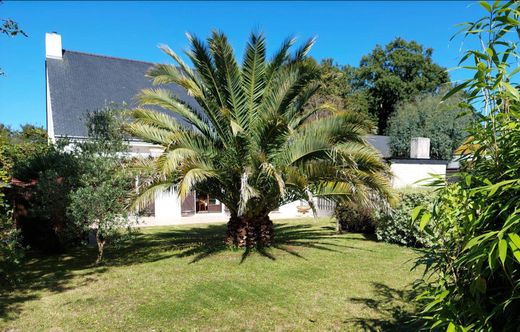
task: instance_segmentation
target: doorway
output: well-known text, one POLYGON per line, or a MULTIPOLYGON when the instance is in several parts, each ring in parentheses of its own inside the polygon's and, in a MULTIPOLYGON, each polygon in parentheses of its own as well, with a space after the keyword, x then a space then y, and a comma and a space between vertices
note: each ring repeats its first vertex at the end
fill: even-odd
POLYGON ((218 213, 222 212, 222 203, 215 198, 205 193, 201 192, 196 192, 196 213, 218 213))

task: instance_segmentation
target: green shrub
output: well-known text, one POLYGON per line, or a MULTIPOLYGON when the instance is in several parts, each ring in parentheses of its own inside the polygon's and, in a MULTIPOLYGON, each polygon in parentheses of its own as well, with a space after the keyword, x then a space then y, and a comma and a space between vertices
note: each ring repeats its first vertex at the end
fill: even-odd
POLYGON ((416 206, 430 206, 433 201, 435 195, 430 191, 417 191, 413 192, 401 192, 398 205, 387 214, 382 215, 377 221, 376 230, 376 235, 379 240, 391 243, 414 247, 424 247, 431 245, 431 235, 424 232, 420 231, 419 226, 411 221, 412 212, 416 206))
POLYGON ((23 249, 20 244, 20 236, 19 232, 16 228, 10 214, 2 211, 0 215, 0 283, 16 281, 15 273, 24 255, 23 249))
POLYGON ((9 178, 7 174, 3 151, 3 144, 0 148, 0 283, 13 282, 15 273, 14 272, 17 268, 23 255, 23 251, 19 241, 19 233, 13 221, 10 207, 6 201, 4 192, 8 185, 9 178))
POLYGON ((341 204, 336 207, 334 215, 338 222, 339 226, 339 231, 344 231, 349 232, 360 233, 373 234, 375 230, 375 223, 377 211, 373 208, 349 202, 350 203, 341 204))
POLYGON ((466 23, 462 33, 471 36, 481 43, 483 50, 468 50, 461 61, 464 66, 473 70, 474 74, 450 93, 467 87, 470 98, 468 104, 478 108, 481 114, 480 123, 469 129, 470 138, 464 145, 464 157, 467 162, 459 175, 461 181, 442 188, 433 207, 414 212, 420 226, 434 237, 434 244, 424 252, 417 264, 427 272, 420 286, 424 290, 417 299, 420 306, 420 313, 427 330, 467 331, 518 331, 520 324, 520 165, 519 157, 520 137, 520 96, 516 65, 510 60, 519 58, 516 41, 520 30, 520 5, 519 1, 482 3, 486 15, 477 21, 466 23))

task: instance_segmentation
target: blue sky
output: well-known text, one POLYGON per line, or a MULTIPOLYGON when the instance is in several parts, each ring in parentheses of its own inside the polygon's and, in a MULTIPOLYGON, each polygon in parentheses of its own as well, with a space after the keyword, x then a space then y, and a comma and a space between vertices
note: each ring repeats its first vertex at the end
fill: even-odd
MULTIPOLYGON (((155 62, 169 61, 156 46, 161 43, 167 44, 177 52, 187 48, 185 31, 204 37, 214 28, 224 31, 240 56, 250 30, 263 31, 266 35, 269 47, 275 50, 286 36, 295 35, 302 40, 316 35, 318 41, 310 54, 318 59, 331 58, 341 64, 358 65, 362 56, 370 52, 377 43, 383 45, 398 36, 409 40, 413 39, 434 50, 433 58, 437 63, 448 68, 454 68, 467 45, 460 38, 450 42, 450 38, 457 30, 455 24, 476 19, 484 14, 477 3, 465 1, 339 2, 172 2, 64 2, 6 2, 0 5, 0 18, 13 18, 27 33, 29 38, 0 36, 0 66, 7 74, 0 78, 0 121, 15 128, 24 123, 30 123, 45 126, 45 107, 44 32, 56 31, 62 35, 64 49, 155 62)), ((453 81, 464 78, 465 72, 450 72, 453 81)))

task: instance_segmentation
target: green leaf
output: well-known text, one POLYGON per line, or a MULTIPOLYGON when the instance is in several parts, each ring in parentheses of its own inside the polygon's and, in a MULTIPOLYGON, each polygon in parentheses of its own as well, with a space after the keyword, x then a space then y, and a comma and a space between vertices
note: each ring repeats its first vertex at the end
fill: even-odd
POLYGON ((518 234, 514 233, 508 233, 508 237, 509 237, 516 247, 520 249, 520 236, 518 234))
POLYGON ((499 258, 504 266, 505 262, 507 254, 507 242, 505 239, 501 239, 499 242, 498 250, 499 254, 499 258))
POLYGON ((446 332, 456 332, 456 326, 452 323, 454 322, 450 322, 446 330, 446 332))
POLYGON ((455 87, 448 92, 442 99, 444 101, 448 99, 450 97, 468 86, 470 82, 468 81, 467 81, 455 87))
POLYGON ((465 178, 465 182, 467 186, 470 186, 471 184, 471 179, 472 179, 471 175, 467 175, 465 178))
POLYGON ((490 4, 485 1, 481 1, 479 2, 481 6, 485 8, 488 12, 491 12, 492 10, 490 4))
POLYGON ((417 218, 419 214, 423 209, 423 207, 422 206, 418 206, 416 207, 412 210, 411 217, 413 222, 414 221, 417 219, 417 218))
POLYGON ((513 87, 513 86, 506 82, 503 82, 503 84, 507 91, 511 93, 514 97, 516 100, 520 100, 520 94, 517 89, 513 87))
POLYGON ((424 214, 423 214, 420 221, 419 227, 421 231, 424 230, 424 229, 430 220, 431 216, 432 215, 428 212, 424 214))
POLYGON ((513 252, 514 257, 516 258, 519 263, 520 263, 520 250, 517 250, 513 252))

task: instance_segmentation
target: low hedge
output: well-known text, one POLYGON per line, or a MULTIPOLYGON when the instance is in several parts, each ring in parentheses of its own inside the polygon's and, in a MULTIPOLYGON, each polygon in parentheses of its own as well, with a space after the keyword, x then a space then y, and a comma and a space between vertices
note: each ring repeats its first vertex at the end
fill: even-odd
POLYGON ((364 233, 373 234, 376 226, 376 213, 375 209, 358 205, 350 201, 349 203, 341 204, 336 207, 335 216, 339 224, 341 232, 342 231, 357 233, 364 233))
POLYGON ((378 240, 413 247, 425 247, 431 245, 431 236, 420 230, 417 222, 412 222, 411 218, 411 214, 414 208, 420 205, 427 206, 431 206, 435 197, 435 193, 431 191, 423 190, 421 191, 404 191, 399 194, 400 197, 398 205, 389 213, 383 216, 377 220, 376 228, 375 232, 378 240))

